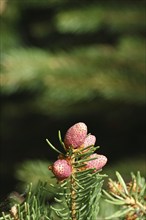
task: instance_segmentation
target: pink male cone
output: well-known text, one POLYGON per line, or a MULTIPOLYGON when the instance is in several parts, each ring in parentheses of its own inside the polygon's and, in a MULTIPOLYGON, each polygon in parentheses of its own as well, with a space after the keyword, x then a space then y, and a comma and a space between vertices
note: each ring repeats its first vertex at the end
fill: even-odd
POLYGON ((87 135, 87 126, 82 122, 78 122, 80 123, 77 123, 68 129, 65 136, 64 141, 64 143, 66 147, 67 148, 71 146, 74 148, 78 148, 79 147, 83 144, 85 139, 87 135))
POLYGON ((95 153, 91 155, 90 158, 96 158, 97 156, 97 159, 91 160, 87 162, 86 167, 90 169, 96 168, 95 169, 95 173, 98 169, 99 170, 103 167, 104 167, 107 162, 107 158, 103 155, 100 155, 95 153))
POLYGON ((52 167, 52 171, 58 180, 63 180, 67 178, 71 175, 72 170, 71 167, 65 159, 59 159, 55 162, 54 163, 52 167))
POLYGON ((84 144, 83 143, 84 148, 88 147, 89 146, 95 145, 96 139, 97 138, 93 135, 89 134, 85 139, 84 144))

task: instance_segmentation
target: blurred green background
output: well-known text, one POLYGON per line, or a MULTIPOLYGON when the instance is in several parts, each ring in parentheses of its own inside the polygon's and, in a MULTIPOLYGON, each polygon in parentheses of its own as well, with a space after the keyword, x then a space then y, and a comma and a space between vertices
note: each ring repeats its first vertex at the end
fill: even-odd
MULTIPOLYGON (((37 160, 52 161, 58 156, 48 146, 44 139, 48 138, 55 146, 60 147, 57 134, 60 129, 63 137, 68 128, 75 123, 81 121, 86 123, 90 132, 98 137, 96 144, 101 146, 99 153, 107 155, 109 162, 104 171, 112 175, 116 169, 126 176, 132 171, 140 170, 144 176, 146 171, 145 152, 145 132, 146 119, 145 115, 146 97, 146 66, 145 62, 146 48, 145 38, 146 24, 145 0, 95 0, 90 1, 84 0, 79 1, 67 0, 20 0, 2 0, 0 5, 1 33, 0 39, 1 43, 1 53, 0 64, 1 68, 0 79, 1 86, 0 93, 1 100, 0 129, 1 140, 0 165, 1 194, 5 194, 14 188, 18 180, 15 173, 25 161, 37 160)), ((31 174, 31 165, 28 169, 31 174)))

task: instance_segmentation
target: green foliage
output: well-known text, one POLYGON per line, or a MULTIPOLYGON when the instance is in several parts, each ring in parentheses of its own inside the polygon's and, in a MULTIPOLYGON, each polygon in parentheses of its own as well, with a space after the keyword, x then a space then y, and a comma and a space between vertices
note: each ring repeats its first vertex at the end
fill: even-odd
MULTIPOLYGON (((70 163, 72 167, 72 173, 70 177, 62 181, 58 182, 57 190, 53 182, 41 183, 34 187, 32 192, 32 187, 27 190, 27 196, 25 200, 20 204, 15 203, 11 208, 8 214, 3 212, 0 220, 6 220, 10 219, 14 220, 20 218, 21 220, 26 219, 31 220, 35 219, 37 220, 44 219, 54 220, 58 219, 67 220, 84 220, 85 218, 88 220, 95 219, 99 211, 99 200, 101 196, 101 191, 103 180, 104 175, 99 174, 99 171, 94 172, 94 167, 93 169, 85 168, 86 162, 97 158, 89 158, 89 156, 95 152, 95 150, 99 147, 89 146, 85 148, 81 147, 77 149, 69 148, 63 157, 70 158, 70 163), (51 199, 50 198, 49 194, 53 192, 53 196, 54 204, 47 203, 47 199, 51 199), (53 188, 53 190, 50 189, 53 188)), ((55 150, 60 153, 49 141, 47 141, 50 146, 55 150)), ((63 143, 60 136, 59 136, 61 144, 63 143)), ((39 168, 36 173, 38 176, 39 168)), ((18 173, 22 179, 20 171, 19 174, 18 173)), ((62 152, 60 156, 63 156, 62 152)), ((27 175, 30 175, 29 171, 27 175)), ((30 167, 30 164, 27 165, 30 167)), ((25 169, 27 170, 27 166, 25 169)), ((45 170, 46 177, 47 178, 45 170)))
POLYGON ((99 201, 101 193, 100 194, 102 184, 102 180, 101 182, 102 176, 100 175, 92 175, 91 172, 85 172, 85 171, 81 173, 83 174, 77 173, 79 174, 75 173, 76 176, 72 176, 72 185, 70 185, 70 182, 62 184, 60 189, 64 189, 63 193, 58 193, 57 197, 55 197, 55 201, 58 203, 62 203, 63 205, 64 198, 60 198, 60 196, 65 196, 65 199, 67 204, 69 208, 69 210, 64 206, 61 208, 56 207, 52 206, 50 207, 56 214, 59 218, 60 219, 68 219, 66 220, 73 219, 85 219, 83 218, 90 219, 95 219, 97 216, 99 209, 99 201), (68 211, 71 210, 71 213, 68 211))
POLYGON ((27 195, 24 202, 22 202, 22 204, 15 203, 11 208, 9 212, 11 213, 9 214, 2 212, 2 217, 0 217, 0 220, 14 220, 18 219, 25 220, 38 220, 43 219, 41 220, 50 219, 46 216, 48 216, 48 211, 46 203, 46 194, 44 190, 46 184, 39 183, 36 188, 35 191, 32 191, 32 187, 31 183, 28 187, 27 191, 27 195))
POLYGON ((113 179, 109 179, 109 193, 104 190, 103 191, 106 197, 107 197, 106 201, 113 204, 120 206, 120 209, 116 212, 110 216, 106 217, 106 219, 111 219, 119 217, 123 217, 125 219, 133 219, 131 218, 144 220, 146 216, 146 204, 145 200, 146 192, 146 184, 145 179, 141 176, 139 171, 136 176, 132 173, 131 174, 132 180, 127 185, 121 175, 117 171, 116 174, 118 180, 117 182, 112 180, 113 179))
MULTIPOLYGON (((145 104, 145 40, 144 36, 145 32, 145 10, 144 12, 145 1, 109 1, 87 1, 49 0, 33 0, 19 1, 7 1, 6 9, 1 16, 1 72, 0 77, 1 89, 0 94, 6 101, 2 107, 2 117, 5 118, 2 131, 8 140, 8 128, 6 124, 11 125, 13 122, 11 114, 19 116, 23 111, 39 112, 55 116, 62 116, 66 117, 71 114, 86 114, 86 112, 95 112, 100 108, 102 112, 105 112, 112 115, 112 111, 108 112, 108 107, 117 102, 134 104, 136 106, 145 104), (32 20, 34 20, 29 27, 30 21, 26 19, 30 8, 35 12, 46 9, 49 9, 50 20, 35 20, 32 12, 32 20), (27 39, 27 32, 30 27, 30 34, 33 40, 27 39), (15 101, 10 101, 13 97, 15 101)), ((31 200, 26 200, 28 205, 32 200, 35 205, 35 197, 37 202, 36 207, 31 207, 32 218, 37 219, 32 210, 40 206, 39 201, 43 199, 37 195, 39 188, 43 189, 46 194, 45 199, 52 199, 54 196, 54 192, 60 193, 62 189, 68 196, 68 191, 66 192, 66 185, 57 185, 47 169, 47 162, 34 161, 31 163, 26 163, 22 170, 17 172, 19 178, 33 183, 33 192, 31 193, 31 200), (46 185, 41 184, 37 187, 37 183, 39 179, 44 182, 48 181, 46 185)), ((65 206, 64 215, 68 212, 68 207, 70 204, 68 197, 63 198, 62 195, 56 194, 55 201, 49 206, 42 208, 43 213, 48 212, 52 219, 59 219, 60 210, 65 206)), ((81 190, 82 200, 85 193, 84 189, 90 182, 90 175, 94 176, 92 183, 98 182, 99 186, 102 185, 101 175, 89 173, 85 179, 88 182, 84 182, 79 174, 75 171, 75 185, 77 190, 81 190), (77 186, 81 181, 81 187, 77 186)), ((95 215, 98 211, 98 198, 93 198, 97 204, 95 215)), ((24 211, 24 205, 18 205, 18 210, 24 211)), ((23 217, 31 218, 28 213, 24 212, 23 217)), ((108 206, 108 210, 115 210, 115 206, 108 206)), ((85 206, 80 215, 84 212, 88 211, 85 206)), ((67 181, 69 188, 72 191, 69 180, 67 181)), ((13 152, 19 150, 13 147, 13 152)), ((127 110, 123 107, 126 113, 131 111, 127 110)), ((88 202, 92 200, 89 195, 88 202)), ((84 178, 86 173, 82 172, 84 178)), ((49 215, 41 213, 42 216, 49 215)), ((114 121, 118 121, 116 116, 114 121)), ((92 191, 95 192, 94 186, 92 191)), ((32 191, 31 187, 28 191, 32 191)))
POLYGON ((125 181, 128 182, 129 182, 131 177, 130 174, 131 172, 136 173, 138 169, 143 177, 144 175, 145 177, 146 167, 145 157, 144 155, 140 155, 140 156, 137 157, 137 156, 130 158, 127 157, 120 159, 114 163, 109 166, 106 166, 104 170, 105 170, 105 172, 111 179, 115 179, 115 173, 114 175, 113 170, 118 170, 119 173, 123 176, 125 181), (127 165, 128 163, 128 167, 127 165))
MULTIPOLYGON (((31 184, 27 187, 25 195, 21 196, 15 193, 11 194, 11 204, 9 212, 2 212, 1 215, 0 220, 14 220, 19 219, 24 220, 28 219, 29 220, 38 220, 42 219, 43 220, 47 219, 51 220, 68 219, 73 219, 69 217, 68 206, 72 200, 70 200, 70 185, 69 180, 58 184, 58 192, 54 195, 54 199, 52 202, 48 197, 48 190, 47 183, 43 183, 39 182, 35 188, 31 184)), ((108 191, 103 190, 105 201, 101 198, 99 202, 100 210, 98 217, 97 216, 98 209, 93 211, 95 211, 95 216, 91 215, 89 219, 113 219, 117 220, 122 219, 127 219, 135 215, 137 216, 137 219, 144 220, 146 214, 145 193, 146 186, 145 183, 145 179, 141 176, 139 171, 136 176, 132 173, 131 175, 132 179, 129 183, 125 183, 121 175, 117 172, 116 172, 118 183, 110 179, 110 187, 108 191), (109 203, 105 203, 106 200, 109 203)), ((82 204, 80 212, 86 214, 86 209, 91 209, 94 207, 90 206, 90 208, 86 207, 84 211, 83 203, 88 202, 87 195, 91 197, 88 194, 83 196, 85 197, 79 196, 77 197, 78 205, 82 204)), ((88 191, 87 187, 85 193, 81 186, 85 185, 87 179, 89 174, 91 180, 91 175, 86 172, 81 174, 79 179, 83 181, 83 175, 85 181, 83 185, 78 184, 78 189, 80 188, 83 194, 86 194, 88 191)), ((49 188, 54 188, 54 184, 50 184, 49 188)), ((92 188, 89 180, 88 187, 92 188)), ((98 178, 101 178, 102 176, 98 174, 98 178)), ((94 201, 94 204, 97 204, 96 201, 94 201)), ((81 217, 76 219, 83 219, 81 217)), ((74 180, 77 181, 77 179, 74 180)))
POLYGON ((104 5, 101 1, 100 3, 93 4, 83 7, 82 10, 77 8, 68 10, 65 10, 57 14, 57 25, 58 29, 62 32, 70 32, 81 33, 94 32, 101 29, 102 27, 107 26, 112 30, 124 33, 122 32, 130 33, 134 31, 138 32, 144 28, 145 24, 145 17, 143 4, 131 5, 131 7, 127 7, 127 5, 120 3, 122 4, 114 4, 107 2, 104 5))
MULTIPOLYGON (((40 111, 52 114, 64 114, 71 113, 73 109, 69 107, 84 101, 89 101, 100 98, 107 100, 121 100, 133 103, 145 103, 145 76, 143 70, 145 68, 144 57, 141 51, 143 51, 144 41, 138 41, 135 39, 127 38, 122 41, 117 50, 113 50, 113 48, 101 46, 95 47, 89 47, 85 49, 74 50, 68 54, 64 52, 61 52, 55 55, 36 49, 25 49, 14 50, 5 55, 2 62, 1 89, 1 94, 10 95, 23 92, 29 92, 31 99, 28 98, 25 104, 35 111, 40 111)), ((88 111, 88 106, 85 107, 88 111)))
MULTIPOLYGON (((112 205, 107 205, 101 198, 101 191, 103 183, 103 178, 107 175, 101 175, 98 171, 94 172, 94 168, 90 169, 85 168, 86 162, 90 161, 89 157, 100 147, 89 146, 85 148, 81 147, 77 149, 71 148, 66 149, 62 141, 60 131, 59 134, 59 139, 61 144, 66 152, 62 153, 47 140, 47 142, 53 150, 60 154, 60 158, 65 158, 69 160, 72 167, 72 173, 70 177, 56 183, 56 179, 52 178, 51 172, 47 170, 48 162, 43 161, 28 162, 19 168, 17 175, 21 181, 25 179, 26 182, 32 181, 33 183, 29 184, 22 196, 15 192, 11 193, 8 197, 9 207, 6 211, 2 211, 0 220, 14 220, 18 219, 25 220, 62 220, 81 220, 88 219, 86 220, 97 219, 97 215, 99 218, 106 219, 127 219, 136 215, 138 219, 143 220, 145 219, 146 211, 145 197, 146 193, 146 188, 145 179, 141 176, 139 171, 136 176, 132 173, 131 175, 132 179, 127 185, 121 175, 117 171, 116 174, 118 181, 116 182, 109 178, 109 191, 102 190, 106 199, 104 200, 108 202, 112 205), (116 209, 113 205, 117 205, 121 209, 116 209)), ((0 205, 1 209, 5 205, 6 201, 3 201, 0 205)))
MULTIPOLYGON (((57 193, 57 197, 55 197, 55 201, 59 203, 63 203, 64 199, 66 201, 66 205, 61 208, 50 206, 50 207, 60 219, 67 220, 82 220, 86 218, 88 220, 96 218, 99 211, 99 201, 101 194, 101 190, 103 182, 103 177, 106 175, 101 175, 97 172, 94 172, 94 169, 85 169, 86 161, 93 160, 88 158, 99 147, 89 146, 85 148, 81 147, 77 149, 69 148, 64 156, 65 157, 70 158, 70 162, 72 169, 72 173, 70 177, 60 183, 59 187, 62 192, 57 193), (64 196, 63 200, 59 197, 64 196)), ((50 146, 51 147, 58 152, 58 150, 48 141, 47 141, 50 146)), ((59 135, 60 142, 64 146, 60 136, 59 135)), ((52 218, 52 220, 56 220, 54 219, 52 218)))
POLYGON ((34 160, 29 160, 31 161, 26 161, 23 163, 18 165, 18 167, 15 174, 16 177, 20 182, 17 187, 21 189, 22 190, 20 191, 25 190, 26 184, 32 183, 32 189, 35 191, 39 181, 46 183, 45 187, 48 192, 47 193, 47 199, 50 200, 54 197, 55 192, 56 192, 59 190, 57 184, 56 185, 56 180, 54 177, 54 176, 51 171, 48 170, 48 165, 49 167, 50 162, 46 161, 34 160), (51 185, 53 184, 54 188, 50 187, 50 183, 51 185))
MULTIPOLYGON (((62 115, 66 115, 74 112, 78 113, 83 102, 92 102, 94 99, 94 107, 98 108, 98 101, 115 101, 120 100, 126 102, 139 104, 140 103, 145 103, 145 75, 144 71, 145 67, 145 43, 144 34, 145 24, 144 1, 126 2, 121 1, 117 3, 112 1, 98 2, 94 2, 82 1, 81 3, 66 1, 44 1, 29 1, 20 1, 8 2, 5 13, 2 16, 2 34, 1 39, 2 51, 1 68, 2 66, 1 77, 1 94, 5 97, 25 93, 27 98, 24 104, 26 107, 34 111, 40 111, 44 114, 62 115), (19 28, 21 29, 21 22, 23 19, 21 13, 30 9, 35 11, 47 9, 52 12, 50 22, 47 20, 34 21, 29 28, 33 34, 33 38, 39 41, 45 41, 45 48, 38 49, 34 44, 28 48, 23 41, 19 28), (54 26, 51 30, 49 29, 52 24, 54 26), (48 40, 46 41, 46 35, 48 40)), ((29 21, 26 20, 25 26, 29 26, 29 21)), ((88 105, 85 110, 88 111, 88 105)))

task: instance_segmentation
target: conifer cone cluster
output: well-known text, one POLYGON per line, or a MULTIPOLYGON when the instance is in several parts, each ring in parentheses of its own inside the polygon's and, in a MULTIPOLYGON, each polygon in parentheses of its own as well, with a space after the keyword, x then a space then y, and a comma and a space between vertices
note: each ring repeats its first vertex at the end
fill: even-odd
MULTIPOLYGON (((95 136, 91 134, 87 134, 87 127, 85 123, 81 122, 75 124, 67 130, 67 131, 64 138, 64 143, 66 151, 70 151, 69 150, 71 147, 74 151, 75 150, 82 148, 86 150, 86 148, 90 146, 94 146, 96 141, 96 137, 95 136)), ((60 158, 56 161, 54 163, 51 167, 48 168, 52 170, 52 171, 58 180, 63 180, 69 177, 72 173, 72 165, 69 157, 63 157, 65 158, 59 157, 60 158)), ((100 155, 96 153, 95 153, 91 155, 90 155, 89 159, 90 160, 85 163, 85 169, 94 169, 94 173, 95 172, 101 169, 107 163, 107 159, 104 155, 100 155), (90 159, 91 157, 91 161, 90 159)))

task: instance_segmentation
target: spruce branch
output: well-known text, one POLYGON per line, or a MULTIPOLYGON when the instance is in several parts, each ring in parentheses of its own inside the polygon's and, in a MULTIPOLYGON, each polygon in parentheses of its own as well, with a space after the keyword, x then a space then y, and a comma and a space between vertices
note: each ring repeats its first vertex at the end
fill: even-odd
POLYGON ((25 198, 20 202, 22 203, 15 202, 10 208, 7 212, 2 212, 2 217, 1 215, 0 220, 69 220, 92 220, 96 219, 98 214, 99 208, 99 202, 101 195, 101 191, 103 183, 103 178, 106 176, 99 173, 108 160, 105 156, 94 153, 98 147, 94 147, 95 139, 94 135, 87 134, 87 127, 83 122, 79 122, 67 130, 63 143, 61 136, 61 134, 59 131, 59 140, 65 151, 64 154, 51 144, 47 138, 46 140, 50 147, 59 154, 58 158, 52 165, 48 167, 53 173, 56 178, 57 182, 57 190, 56 187, 56 183, 50 182, 39 182, 35 189, 30 183, 26 191, 27 192, 25 198), (54 193, 53 202, 48 201, 49 196, 50 192, 54 193))
POLYGON ((137 219, 144 220, 146 216, 146 202, 145 198, 146 194, 146 184, 145 179, 141 176, 139 170, 135 176, 132 172, 131 175, 132 180, 128 183, 125 183, 124 179, 122 177, 119 172, 116 172, 117 180, 119 181, 114 181, 110 178, 108 183, 109 187, 109 191, 108 192, 104 190, 103 191, 104 194, 106 198, 105 200, 110 203, 121 206, 120 210, 108 217, 105 218, 108 219, 112 219, 118 217, 124 217, 124 219, 129 220, 133 220, 137 219))
POLYGON ((45 186, 46 188, 46 183, 43 183, 39 182, 35 190, 33 192, 32 188, 32 184, 29 184, 27 188, 26 198, 25 198, 19 203, 15 201, 15 202, 8 212, 2 212, 2 217, 1 215, 0 220, 40 220, 47 220, 48 218, 48 213, 49 211, 46 204, 47 203, 46 198, 46 193, 44 190, 45 186))
MULTIPOLYGON (((64 197, 66 203, 63 208, 60 205, 57 207, 52 206, 50 207, 60 219, 75 220, 81 220, 88 219, 86 220, 96 219, 99 209, 99 201, 101 194, 101 190, 103 182, 103 178, 106 175, 101 175, 98 173, 108 160, 104 161, 102 155, 95 155, 93 154, 98 147, 94 147, 95 139, 93 135, 89 137, 87 134, 87 127, 83 122, 79 122, 68 129, 65 136, 63 145, 66 152, 65 156, 59 155, 59 159, 48 169, 51 169, 58 181, 58 186, 62 191, 56 194, 55 200, 58 204, 62 203, 62 197, 64 197), (67 172, 69 166, 72 172, 67 172), (89 161, 91 163, 89 168, 88 165, 89 161), (90 157, 94 155, 94 158, 90 157), (99 160, 102 163, 98 163, 99 160)), ((59 138, 61 145, 63 142, 61 138, 59 138)))
MULTIPOLYGON (((54 146, 46 139, 51 148, 59 154, 58 159, 49 167, 57 181, 50 181, 48 173, 44 173, 48 175, 48 181, 40 181, 34 188, 32 184, 29 184, 24 194, 21 195, 16 192, 14 192, 9 195, 10 205, 7 210, 3 210, 0 216, 0 220, 85 220, 83 219, 92 220, 97 219, 99 208, 99 202, 101 197, 103 181, 103 178, 107 176, 99 173, 108 160, 104 155, 100 155, 94 152, 100 147, 95 147, 95 136, 87 133, 87 127, 84 123, 79 122, 67 130, 64 140, 62 140, 60 130, 58 134, 60 143, 65 151, 64 154, 54 146), (50 197, 50 193, 52 194, 53 191, 53 197, 50 197)), ((109 191, 102 191, 106 198, 105 201, 118 206, 120 209, 110 216, 106 217, 106 219, 123 218, 126 220, 144 220, 146 215, 146 202, 145 198, 146 194, 146 180, 141 176, 139 171, 137 174, 131 173, 131 181, 126 184, 120 173, 116 172, 117 181, 110 179, 108 183, 109 187, 109 191)), ((3 206, 5 202, 0 205, 1 208, 3 206)), ((47 165, 45 162, 45 168, 47 165)))

